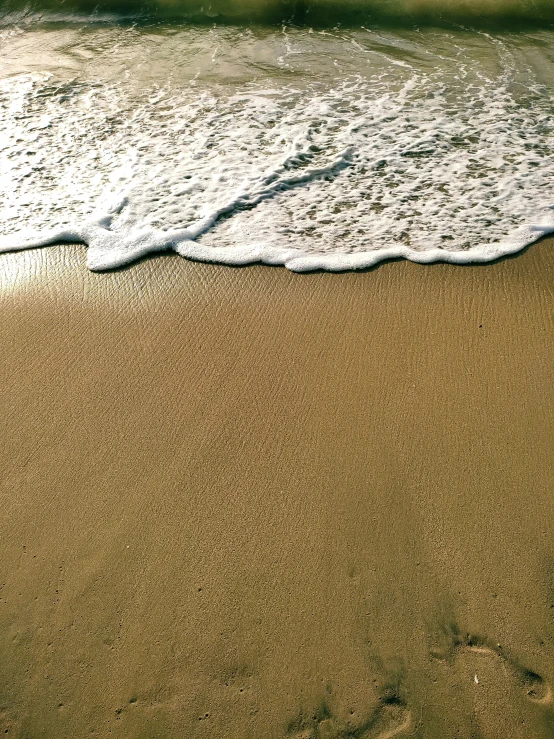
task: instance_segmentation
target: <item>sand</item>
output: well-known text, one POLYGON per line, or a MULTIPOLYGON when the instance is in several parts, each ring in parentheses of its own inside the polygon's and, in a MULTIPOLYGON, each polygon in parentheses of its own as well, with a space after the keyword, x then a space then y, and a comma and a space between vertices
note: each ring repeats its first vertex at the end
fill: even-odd
POLYGON ((554 622, 554 240, 546 240, 516 257, 485 266, 463 267, 392 262, 365 273, 294 275, 283 269, 258 266, 238 270, 163 256, 108 275, 87 272, 83 246, 63 246, 0 257, 1 510, 0 567, 0 732, 19 739, 80 739, 88 736, 174 739, 367 739, 392 737, 483 738, 554 737, 554 622))

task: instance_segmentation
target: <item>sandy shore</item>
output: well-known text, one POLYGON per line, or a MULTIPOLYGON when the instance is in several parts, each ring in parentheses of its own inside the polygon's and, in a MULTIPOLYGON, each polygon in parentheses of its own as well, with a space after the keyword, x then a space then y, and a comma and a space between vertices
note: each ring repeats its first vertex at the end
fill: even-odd
POLYGON ((0 573, 0 729, 11 738, 80 739, 87 736, 174 739, 366 739, 405 736, 447 739, 554 737, 554 710, 549 689, 554 680, 554 240, 546 240, 516 258, 477 268, 392 262, 367 273, 294 275, 278 267, 224 268, 164 256, 109 275, 87 272, 83 247, 66 246, 0 257, 1 506, 0 573))

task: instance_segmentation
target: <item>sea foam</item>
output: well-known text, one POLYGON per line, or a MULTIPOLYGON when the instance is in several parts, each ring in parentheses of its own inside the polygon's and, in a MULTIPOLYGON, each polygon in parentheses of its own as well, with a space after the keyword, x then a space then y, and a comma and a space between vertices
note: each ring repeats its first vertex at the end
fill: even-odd
POLYGON ((281 264, 294 271, 361 269, 398 256, 421 263, 444 261, 459 264, 485 262, 516 252, 554 229, 554 211, 548 198, 554 173, 552 150, 554 124, 552 95, 531 59, 545 40, 483 34, 417 33, 291 30, 233 35, 229 29, 108 29, 38 30, 29 27, 4 38, 16 50, 36 42, 56 60, 55 69, 38 72, 18 69, 0 82, 0 162, 2 198, 0 252, 78 240, 88 245, 87 264, 93 271, 118 267, 152 252, 172 250, 188 258, 236 265, 257 262, 281 264), (60 71, 60 57, 86 49, 92 62, 107 49, 122 69, 91 73, 83 62, 76 77, 60 71))

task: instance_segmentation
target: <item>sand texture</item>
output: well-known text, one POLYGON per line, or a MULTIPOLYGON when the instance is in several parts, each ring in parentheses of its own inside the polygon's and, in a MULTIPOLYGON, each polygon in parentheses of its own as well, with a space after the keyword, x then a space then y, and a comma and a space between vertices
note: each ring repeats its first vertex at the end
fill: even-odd
POLYGON ((153 739, 386 739, 397 736, 445 739, 546 739, 554 736, 554 356, 554 241, 546 240, 515 258, 476 268, 392 262, 366 273, 294 275, 279 267, 227 268, 163 256, 108 275, 87 272, 83 246, 63 246, 0 257, 0 511, 0 734, 19 739, 83 739, 90 736, 153 739))

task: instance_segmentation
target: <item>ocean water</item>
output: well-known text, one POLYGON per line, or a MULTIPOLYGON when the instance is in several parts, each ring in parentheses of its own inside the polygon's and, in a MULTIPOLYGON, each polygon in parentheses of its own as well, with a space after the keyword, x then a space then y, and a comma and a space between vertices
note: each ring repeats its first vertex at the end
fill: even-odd
POLYGON ((554 230, 554 3, 528 0, 379 0, 360 2, 179 2, 89 4, 51 1, 38 5, 4 4, 0 17, 0 252, 71 241, 87 244, 87 264, 93 271, 119 267, 151 252, 171 250, 189 258, 237 265, 261 261, 298 271, 360 269, 394 256, 418 261, 485 262, 519 250, 554 230))

